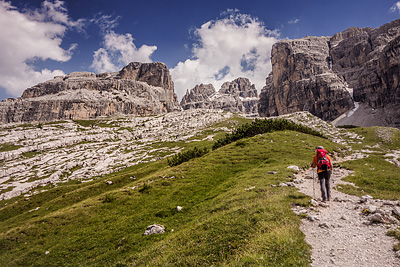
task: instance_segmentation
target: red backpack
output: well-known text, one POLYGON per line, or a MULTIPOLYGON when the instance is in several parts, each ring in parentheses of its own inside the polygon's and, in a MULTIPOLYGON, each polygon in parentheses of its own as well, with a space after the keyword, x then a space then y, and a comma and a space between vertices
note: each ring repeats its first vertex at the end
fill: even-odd
POLYGON ((330 163, 327 157, 327 151, 323 149, 317 149, 317 165, 319 170, 323 170, 325 171, 330 169, 331 168, 330 163))

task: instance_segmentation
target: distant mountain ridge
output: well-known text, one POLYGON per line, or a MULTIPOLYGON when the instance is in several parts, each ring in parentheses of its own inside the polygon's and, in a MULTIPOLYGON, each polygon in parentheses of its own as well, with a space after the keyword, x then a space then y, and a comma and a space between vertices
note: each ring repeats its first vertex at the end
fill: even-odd
POLYGON ((89 72, 74 72, 64 76, 58 76, 51 80, 39 84, 25 90, 21 98, 4 100, 0 104, 0 121, 4 123, 17 122, 48 121, 66 119, 86 119, 117 114, 128 114, 146 116, 181 110, 174 89, 174 85, 167 66, 163 63, 146 63, 132 62, 118 72, 96 74, 89 72))
POLYGON ((217 92, 212 84, 203 84, 197 85, 189 91, 188 89, 185 95, 184 95, 180 104, 184 110, 197 108, 220 109, 231 112, 252 114, 257 113, 258 95, 255 85, 251 83, 249 79, 240 77, 230 82, 223 83, 219 91, 217 92))

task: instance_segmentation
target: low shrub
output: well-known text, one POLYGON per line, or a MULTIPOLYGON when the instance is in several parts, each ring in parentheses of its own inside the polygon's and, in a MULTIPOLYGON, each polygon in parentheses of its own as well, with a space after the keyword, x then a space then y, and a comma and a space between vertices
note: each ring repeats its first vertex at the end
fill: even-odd
POLYGON ((102 202, 105 203, 109 203, 113 202, 116 198, 114 196, 107 194, 106 193, 105 197, 102 202))
POLYGON ((348 129, 359 128, 359 126, 353 125, 340 125, 336 127, 339 128, 348 129))
POLYGON ((217 140, 213 145, 213 150, 231 143, 244 138, 252 137, 257 135, 275 131, 290 130, 313 135, 319 137, 326 138, 324 135, 317 131, 303 125, 297 124, 291 121, 284 119, 256 119, 254 122, 248 123, 242 125, 236 129, 232 133, 228 133, 222 138, 217 140))
POLYGON ((195 147, 192 149, 190 149, 177 154, 167 159, 168 161, 168 165, 172 167, 172 166, 176 166, 181 164, 181 163, 189 161, 190 159, 200 157, 208 153, 208 149, 206 148, 199 148, 195 147))

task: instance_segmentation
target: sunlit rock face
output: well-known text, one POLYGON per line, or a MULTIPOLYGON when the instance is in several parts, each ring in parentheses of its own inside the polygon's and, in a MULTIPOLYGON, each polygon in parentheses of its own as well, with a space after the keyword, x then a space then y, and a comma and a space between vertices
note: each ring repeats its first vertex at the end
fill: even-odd
POLYGON ((0 102, 0 121, 4 123, 17 122, 49 121, 65 119, 86 119, 101 116, 108 116, 116 114, 153 115, 174 111, 181 110, 174 89, 174 85, 166 65, 162 63, 146 63, 132 62, 119 72, 95 74, 90 72, 74 72, 64 76, 58 76, 53 79, 26 89, 21 97, 16 99, 8 99, 0 102))
POLYGON ((201 108, 216 109, 238 113, 244 113, 248 114, 257 113, 258 95, 254 84, 253 84, 246 78, 238 78, 231 82, 225 82, 217 93, 212 84, 203 84, 197 85, 192 89, 187 91, 183 98, 182 97, 181 105, 184 110, 189 109, 201 108))
POLYGON ((375 29, 369 28, 350 28, 331 37, 306 37, 296 40, 284 40, 275 44, 272 50, 272 71, 260 95, 259 112, 260 116, 268 116, 284 114, 296 111, 307 111, 325 120, 333 120, 353 107, 353 101, 362 102, 372 109, 381 109, 385 115, 382 119, 386 121, 389 125, 400 126, 400 91, 399 87, 400 65, 400 19, 375 29))

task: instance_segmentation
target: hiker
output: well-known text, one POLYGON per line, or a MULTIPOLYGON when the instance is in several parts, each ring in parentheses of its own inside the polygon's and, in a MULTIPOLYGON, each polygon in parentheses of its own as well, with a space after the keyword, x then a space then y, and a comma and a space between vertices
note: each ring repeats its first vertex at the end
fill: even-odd
POLYGON ((330 191, 330 178, 332 171, 333 166, 332 163, 331 157, 327 154, 327 152, 322 146, 318 146, 316 151, 316 155, 314 155, 313 159, 312 168, 318 167, 317 168, 318 178, 320 183, 321 193, 323 202, 329 201, 331 196, 330 191))

